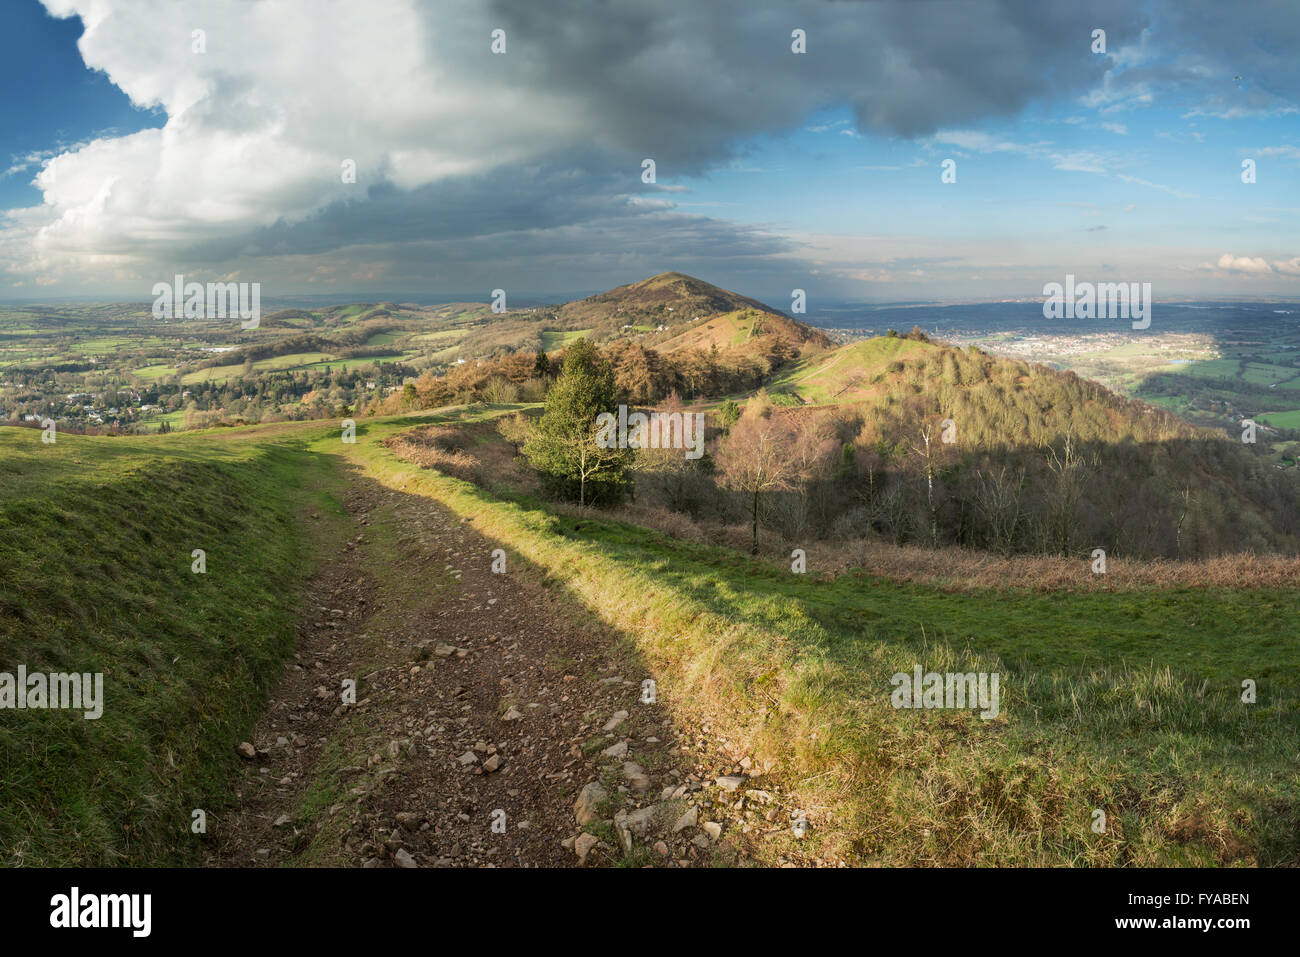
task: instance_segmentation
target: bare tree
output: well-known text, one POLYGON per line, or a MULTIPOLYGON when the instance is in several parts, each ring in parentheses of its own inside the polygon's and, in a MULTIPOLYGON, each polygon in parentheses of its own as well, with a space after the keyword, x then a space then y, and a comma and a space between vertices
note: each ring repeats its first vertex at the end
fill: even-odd
POLYGON ((1055 477, 1055 484, 1049 503, 1048 529, 1051 547, 1063 555, 1068 553, 1074 540, 1078 505, 1087 478, 1091 470, 1091 463, 1079 453, 1071 435, 1067 433, 1059 451, 1052 445, 1046 446, 1046 464, 1055 477))
POLYGON ((753 536, 752 553, 758 553, 758 525, 760 498, 763 494, 786 489, 791 486, 796 467, 791 455, 794 438, 788 426, 773 414, 770 406, 751 400, 740 419, 735 423, 717 455, 717 464, 728 486, 743 492, 750 498, 753 536))
POLYGON ((1009 466, 1004 465, 995 472, 979 470, 975 473, 976 483, 975 505, 988 531, 989 542, 994 550, 1002 552, 1010 551, 1022 519, 1023 505, 1024 469, 1019 469, 1013 475, 1009 466))
POLYGON ((921 446, 912 446, 912 451, 921 458, 927 486, 927 505, 930 519, 931 541, 932 547, 937 546, 937 513, 934 501, 934 467, 932 437, 933 433, 933 426, 928 422, 923 424, 920 432, 921 446))

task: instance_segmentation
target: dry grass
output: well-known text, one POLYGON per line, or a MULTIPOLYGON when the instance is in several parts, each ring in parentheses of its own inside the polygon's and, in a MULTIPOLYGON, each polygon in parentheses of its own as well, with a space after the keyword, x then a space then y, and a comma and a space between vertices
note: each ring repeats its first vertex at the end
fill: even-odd
POLYGON ((1038 591, 1115 591, 1139 588, 1279 588, 1300 586, 1300 558, 1245 553, 1195 561, 1108 559, 1105 574, 1093 574, 1089 556, 1070 557, 1039 555, 1005 556, 953 547, 933 549, 916 546, 897 546, 883 542, 861 541, 850 543, 834 543, 808 548, 809 571, 825 571, 832 576, 855 570, 897 581, 922 583, 946 590, 967 591, 1001 588, 1014 588, 1038 591))
MULTIPOLYGON (((1108 556, 1105 574, 1093 574, 1090 554, 1073 557, 1046 555, 1002 555, 957 547, 931 548, 869 540, 800 542, 788 540, 769 530, 760 529, 760 555, 785 562, 794 548, 805 549, 809 574, 832 579, 847 573, 863 573, 898 582, 915 582, 948 591, 974 591, 1012 588, 1046 592, 1120 591, 1141 588, 1284 588, 1300 586, 1300 558, 1246 553, 1193 561, 1127 559, 1108 556)), ((611 518, 662 532, 674 538, 748 551, 751 543, 750 525, 701 522, 667 508, 632 504, 601 512, 611 518)), ((580 509, 561 506, 555 510, 579 515, 580 509)))
POLYGON ((383 443, 397 455, 424 467, 488 488, 505 481, 513 490, 536 492, 536 480, 517 465, 510 447, 497 439, 493 423, 458 426, 431 425, 391 436, 383 443))

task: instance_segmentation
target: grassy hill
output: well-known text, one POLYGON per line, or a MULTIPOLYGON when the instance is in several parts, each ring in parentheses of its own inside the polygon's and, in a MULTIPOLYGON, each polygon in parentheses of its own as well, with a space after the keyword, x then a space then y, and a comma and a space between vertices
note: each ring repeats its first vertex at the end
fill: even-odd
POLYGON ((716 346, 720 351, 743 349, 751 345, 761 345, 764 337, 781 337, 792 345, 807 345, 823 348, 830 347, 831 340, 818 330, 782 315, 748 310, 725 313, 710 317, 703 317, 684 330, 667 333, 668 338, 648 340, 658 349, 667 353, 689 349, 709 349, 716 346))
POLYGON ((934 347, 924 343, 899 337, 880 337, 845 344, 835 348, 804 355, 775 376, 769 386, 771 392, 797 395, 805 404, 853 403, 881 396, 893 385, 886 377, 901 371, 901 360, 924 352, 934 347))

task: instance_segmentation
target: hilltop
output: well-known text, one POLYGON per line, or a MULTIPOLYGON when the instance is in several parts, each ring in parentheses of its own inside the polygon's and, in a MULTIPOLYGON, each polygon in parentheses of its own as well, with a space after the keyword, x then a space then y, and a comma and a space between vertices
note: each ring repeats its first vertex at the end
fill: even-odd
POLYGON ((824 333, 761 302, 679 272, 667 272, 548 310, 541 310, 544 320, 568 331, 578 330, 594 340, 631 339, 664 351, 694 348, 745 349, 756 339, 780 337, 792 345, 809 344, 826 348, 832 342, 824 333))
POLYGON ((783 315, 760 302, 679 272, 666 272, 661 274, 562 305, 555 310, 557 319, 574 327, 600 325, 614 320, 629 324, 690 322, 720 314, 746 310, 768 315, 783 315))

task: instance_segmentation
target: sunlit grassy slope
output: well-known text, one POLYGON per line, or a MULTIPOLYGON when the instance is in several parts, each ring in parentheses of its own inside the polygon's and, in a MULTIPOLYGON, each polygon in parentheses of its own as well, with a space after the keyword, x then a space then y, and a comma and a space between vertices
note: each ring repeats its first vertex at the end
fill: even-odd
POLYGON ((849 343, 829 350, 813 352, 802 357, 778 373, 768 388, 772 393, 797 393, 804 402, 811 404, 846 403, 863 400, 874 394, 873 390, 891 374, 891 364, 936 347, 927 343, 896 337, 880 337, 849 343))

